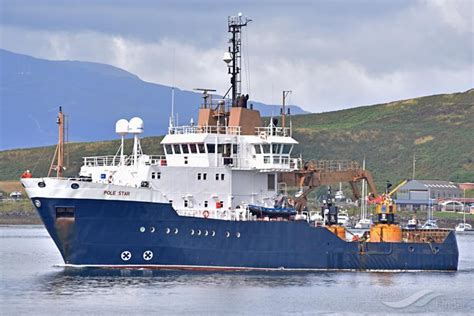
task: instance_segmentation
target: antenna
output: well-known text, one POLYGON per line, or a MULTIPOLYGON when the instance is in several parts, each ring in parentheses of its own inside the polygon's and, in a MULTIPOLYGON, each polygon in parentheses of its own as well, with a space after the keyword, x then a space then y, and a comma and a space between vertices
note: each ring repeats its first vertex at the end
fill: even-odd
POLYGON ((116 122, 116 133, 120 135, 121 136, 121 140, 120 153, 121 151, 120 160, 120 164, 123 165, 125 164, 124 147, 124 138, 127 133, 128 135, 129 129, 129 123, 126 119, 121 119, 116 122))
POLYGON ((142 133, 143 133, 144 127, 143 121, 140 117, 135 117, 130 120, 128 127, 129 126, 128 132, 134 135, 134 146, 133 150, 134 160, 134 165, 137 169, 138 167, 138 157, 140 153, 141 155, 141 148, 140 141, 138 135, 142 133))
POLYGON ((282 114, 281 112, 282 118, 282 127, 285 128, 286 126, 286 111, 285 107, 286 103, 286 97, 293 92, 290 90, 283 90, 282 107, 282 114))
POLYGON ((197 91, 201 91, 203 95, 202 97, 203 99, 203 108, 207 108, 207 107, 212 105, 212 95, 211 95, 207 92, 216 92, 216 90, 215 89, 201 88, 195 88, 192 90, 197 91), (209 96, 211 99, 211 101, 209 103, 208 100, 209 96))
POLYGON ((412 176, 412 180, 416 179, 415 178, 416 162, 415 151, 413 154, 413 165, 412 176))
POLYGON ((232 106, 237 106, 237 99, 241 93, 241 78, 240 74, 241 70, 241 31, 242 27, 247 26, 248 22, 253 21, 247 18, 243 19, 242 17, 242 13, 238 13, 238 16, 228 16, 228 32, 232 34, 229 44, 228 52, 224 52, 223 60, 228 66, 228 72, 231 76, 231 81, 230 79, 232 94, 232 106))
POLYGON ((170 123, 170 127, 173 127, 174 125, 174 111, 175 93, 175 51, 173 48, 172 69, 172 82, 171 101, 171 112, 170 123))

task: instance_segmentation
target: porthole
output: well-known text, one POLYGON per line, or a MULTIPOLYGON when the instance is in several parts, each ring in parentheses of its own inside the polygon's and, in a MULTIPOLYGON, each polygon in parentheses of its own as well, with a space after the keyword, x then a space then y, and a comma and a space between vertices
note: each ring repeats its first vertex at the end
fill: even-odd
POLYGON ((213 229, 211 236, 214 237, 216 233, 215 232, 213 229))
POLYGON ((415 250, 413 246, 409 246, 408 248, 409 252, 414 252, 414 250, 415 250))
POLYGON ((209 233, 208 230, 205 230, 205 234, 203 235, 208 236, 209 233))
POLYGON ((79 188, 79 184, 77 183, 72 183, 71 186, 72 189, 78 189, 79 188))
POLYGON ((198 236, 202 235, 201 234, 201 230, 198 230, 198 236))
POLYGON ((166 234, 169 234, 171 230, 169 229, 171 228, 167 228, 166 230, 166 234))
POLYGON ((438 247, 434 247, 432 250, 433 253, 436 254, 439 252, 439 248, 438 247))
POLYGON ((194 235, 195 232, 194 229, 191 229, 190 233, 192 234, 190 235, 194 235))
POLYGON ((43 188, 46 186, 45 182, 38 182, 38 187, 43 188))
POLYGON ((230 236, 230 232, 226 232, 226 234, 225 234, 228 239, 230 236))
POLYGON ((178 228, 175 228, 174 233, 174 234, 178 234, 178 228))
POLYGON ((153 233, 155 232, 155 227, 151 226, 153 227, 150 227, 150 232, 153 233))
POLYGON ((240 238, 240 232, 237 232, 236 235, 237 238, 240 238))
POLYGON ((37 208, 40 208, 41 206, 41 202, 39 200, 35 200, 34 203, 37 208))
POLYGON ((140 232, 142 232, 142 233, 146 231, 145 227, 141 226, 143 227, 140 227, 140 232))

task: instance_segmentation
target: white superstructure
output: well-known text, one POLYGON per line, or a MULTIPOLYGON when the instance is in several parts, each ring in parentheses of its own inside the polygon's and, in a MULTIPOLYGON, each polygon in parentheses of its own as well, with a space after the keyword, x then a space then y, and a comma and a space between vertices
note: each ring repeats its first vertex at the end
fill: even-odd
POLYGON ((170 127, 168 133, 161 142, 165 156, 146 155, 142 152, 138 135, 137 128, 130 124, 134 137, 134 149, 132 154, 126 157, 121 154, 110 156, 85 157, 79 176, 95 183, 101 183, 159 191, 180 215, 188 216, 243 220, 249 218, 246 209, 248 204, 273 207, 279 194, 278 173, 296 170, 299 166, 299 160, 291 157, 292 150, 297 141, 292 138, 290 128, 277 127, 272 124, 265 127, 256 127, 254 135, 242 135, 240 126, 188 126, 170 127))

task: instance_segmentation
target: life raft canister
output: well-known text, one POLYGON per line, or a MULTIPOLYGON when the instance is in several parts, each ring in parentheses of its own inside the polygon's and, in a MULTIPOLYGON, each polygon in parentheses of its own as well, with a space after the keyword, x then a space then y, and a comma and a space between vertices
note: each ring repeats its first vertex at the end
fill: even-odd
POLYGON ((206 218, 210 217, 209 216, 209 211, 205 210, 203 213, 203 217, 206 218))

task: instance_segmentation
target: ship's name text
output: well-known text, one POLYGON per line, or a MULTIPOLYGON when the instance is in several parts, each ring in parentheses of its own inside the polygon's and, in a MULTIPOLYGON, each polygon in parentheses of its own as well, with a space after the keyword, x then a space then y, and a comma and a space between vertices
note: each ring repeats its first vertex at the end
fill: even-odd
POLYGON ((130 192, 128 191, 118 191, 104 190, 104 195, 115 196, 130 196, 130 192))

